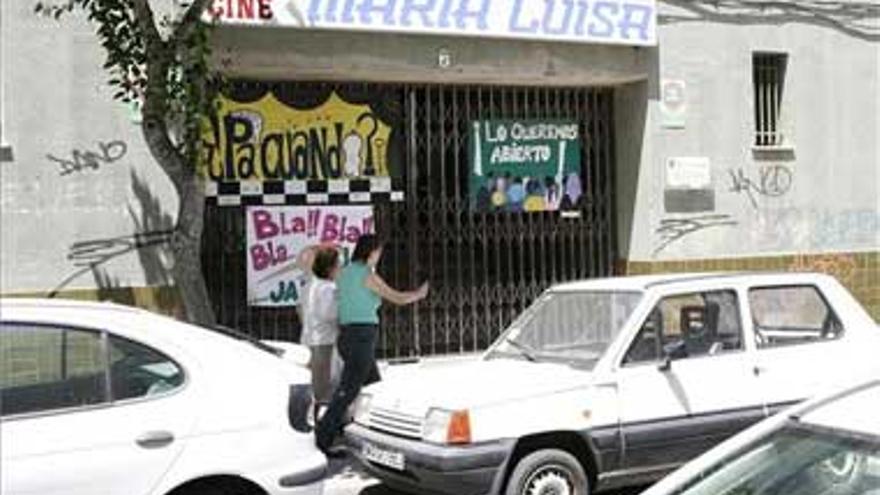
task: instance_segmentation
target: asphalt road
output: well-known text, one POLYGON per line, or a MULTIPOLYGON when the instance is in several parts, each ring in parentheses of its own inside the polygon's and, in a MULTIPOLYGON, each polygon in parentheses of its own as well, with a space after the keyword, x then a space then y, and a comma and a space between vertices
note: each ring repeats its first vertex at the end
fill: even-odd
MULTIPOLYGON (((324 495, 410 495, 389 488, 351 464, 348 460, 334 460, 330 464, 330 475, 325 486, 324 495)), ((607 492, 603 495, 636 495, 645 488, 640 488, 607 492)))

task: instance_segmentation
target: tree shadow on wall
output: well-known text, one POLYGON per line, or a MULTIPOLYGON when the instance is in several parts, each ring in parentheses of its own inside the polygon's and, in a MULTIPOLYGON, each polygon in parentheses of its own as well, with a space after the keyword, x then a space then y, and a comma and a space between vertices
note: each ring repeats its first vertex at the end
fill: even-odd
POLYGON ((665 4, 684 10, 688 13, 677 14, 661 13, 658 17, 659 24, 671 24, 687 22, 709 22, 739 24, 765 24, 778 25, 792 23, 801 23, 833 28, 852 36, 868 41, 880 41, 880 4, 863 1, 792 0, 663 0, 665 4))
POLYGON ((164 210, 161 200, 150 190, 147 183, 132 170, 131 175, 132 190, 139 209, 130 203, 127 208, 134 225, 134 233, 126 235, 78 241, 69 246, 67 256, 75 270, 65 277, 47 296, 52 298, 84 274, 92 273, 97 289, 97 299, 133 305, 147 301, 139 301, 135 289, 128 287, 122 288, 118 277, 109 275, 105 265, 111 261, 136 250, 147 284, 155 299, 146 304, 166 313, 176 314, 181 306, 176 291, 171 289, 173 283, 168 266, 171 259, 168 244, 175 227, 174 218, 164 210))

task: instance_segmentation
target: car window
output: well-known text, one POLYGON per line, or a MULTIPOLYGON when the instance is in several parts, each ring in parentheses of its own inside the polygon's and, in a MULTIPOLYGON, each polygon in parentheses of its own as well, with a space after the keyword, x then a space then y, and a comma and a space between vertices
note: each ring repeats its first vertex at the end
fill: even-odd
POLYGON ((779 286, 754 288, 749 291, 749 301, 758 348, 767 348, 835 339, 842 335, 844 330, 841 323, 816 287, 812 286, 779 286))
POLYGON ((113 401, 153 396, 175 389, 183 384, 184 376, 182 369, 172 360, 158 351, 126 339, 111 336, 109 340, 111 387, 113 401))
POLYGON ((487 356, 487 359, 519 357, 531 360, 561 363, 580 369, 592 369, 618 334, 642 297, 642 293, 619 291, 548 291, 520 316, 500 338, 498 343, 487 356))
POLYGON ((56 409, 97 404, 107 401, 107 389, 104 344, 102 336, 99 332, 85 330, 23 324, 3 323, 0 327, 0 414, 6 415, 45 411, 56 409))
POLYGON ((723 459, 701 470, 670 494, 679 495, 874 495, 878 493, 877 470, 875 466, 880 465, 880 445, 877 438, 860 434, 853 435, 843 430, 833 430, 792 423, 785 427, 753 442, 723 459))
POLYGON ((627 351, 623 363, 630 364, 659 361, 674 348, 676 353, 675 358, 695 357, 719 354, 743 349, 742 327, 739 315, 738 300, 735 292, 730 290, 683 294, 666 297, 660 300, 643 323, 639 332, 627 351))

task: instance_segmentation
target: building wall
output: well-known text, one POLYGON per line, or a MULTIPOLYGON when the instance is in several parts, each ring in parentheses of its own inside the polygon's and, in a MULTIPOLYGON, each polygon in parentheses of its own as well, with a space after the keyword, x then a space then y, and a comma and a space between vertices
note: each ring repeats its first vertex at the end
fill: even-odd
POLYGON ((155 234, 173 227, 177 200, 172 186, 151 157, 142 138, 136 112, 114 100, 103 69, 103 55, 92 30, 80 16, 69 16, 59 21, 35 15, 32 1, 0 2, 0 46, 3 68, 2 133, 8 152, 0 164, 0 212, 2 265, 0 288, 2 294, 45 295, 53 290, 79 298, 113 297, 150 306, 169 304, 168 276, 162 236, 155 234))
MULTIPOLYGON (((699 12, 687 6, 703 3, 670 0, 662 4, 658 48, 637 48, 428 36, 227 28, 217 31, 215 63, 231 76, 270 79, 403 81, 535 85, 614 85, 618 174, 616 194, 621 268, 632 272, 687 269, 833 269, 826 256, 841 256, 853 288, 878 318, 880 309, 875 292, 880 280, 876 254, 880 248, 880 76, 879 37, 803 19, 699 12), (789 54, 783 115, 792 142, 789 152, 769 153, 753 150, 752 51, 781 51, 789 54), (708 157, 715 208, 692 213, 669 212, 665 205, 667 159, 673 157, 708 157), (684 80, 687 106, 682 130, 662 127, 661 80, 684 80), (768 196, 759 191, 762 174, 784 174, 792 180, 780 195, 768 196), (441 50, 452 58, 448 68, 439 63, 441 50)), ((29 2, 1 2, 0 7, 0 61, 3 83, 0 99, 0 212, 2 264, 0 294, 45 294, 54 290, 76 297, 114 297, 148 305, 167 305, 173 298, 161 233, 172 225, 178 199, 144 145, 134 111, 114 101, 101 67, 103 56, 90 27, 73 16, 58 22, 35 15, 29 2)))
POLYGON ((875 263, 880 247, 880 157, 877 137, 880 133, 880 35, 857 26, 836 27, 770 9, 763 13, 714 11, 710 13, 674 6, 685 2, 670 1, 662 4, 656 72, 645 81, 625 86, 617 94, 619 179, 618 200, 623 267, 629 273, 690 270, 745 269, 810 269, 835 273, 880 318, 876 288, 880 282, 880 267, 875 263), (758 51, 788 53, 782 119, 791 149, 775 152, 753 149, 754 123, 752 53, 758 51), (685 213, 664 204, 668 190, 666 160, 673 157, 708 157, 715 208, 685 213), (670 79, 685 81, 687 106, 682 129, 664 128, 661 81, 670 79), (643 97, 649 101, 646 110, 634 103, 643 97))
POLYGON ((423 82, 477 84, 569 86, 608 85, 644 79, 650 66, 650 51, 631 47, 566 43, 548 43, 466 37, 372 33, 311 31, 288 29, 219 27, 215 33, 215 64, 231 77, 273 80, 303 80, 423 82), (442 66, 439 61, 441 51, 449 55, 449 66, 442 66))

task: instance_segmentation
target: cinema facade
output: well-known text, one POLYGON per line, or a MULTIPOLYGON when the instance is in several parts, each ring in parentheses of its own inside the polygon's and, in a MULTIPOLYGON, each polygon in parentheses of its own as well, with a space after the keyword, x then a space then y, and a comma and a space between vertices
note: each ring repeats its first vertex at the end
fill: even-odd
MULTIPOLYGON (((825 198, 824 188, 856 188, 839 175, 820 185, 814 179, 828 177, 813 154, 850 139, 833 131, 820 142, 807 141, 813 131, 792 110, 802 97, 821 96, 829 80, 812 86, 800 76, 822 64, 801 55, 801 39, 824 31, 828 42, 865 60, 878 43, 814 24, 781 29, 759 21, 745 27, 716 13, 640 0, 311 0, 217 0, 211 12, 217 19, 215 62, 233 81, 221 99, 221 114, 206 127, 205 146, 209 182, 204 267, 221 322, 263 336, 296 339, 300 277, 286 267, 304 245, 329 241, 348 249, 361 232, 376 231, 388 241, 381 271, 397 287, 413 287, 425 279, 432 284, 431 298, 414 308, 384 308, 380 353, 389 358, 482 350, 512 318, 548 286, 565 280, 657 271, 744 269, 819 269, 837 274, 876 312, 880 298, 869 277, 877 275, 878 218, 875 145, 864 140, 837 169, 873 173, 875 186, 853 192, 854 203, 825 198)), ((865 113, 846 103, 831 120, 865 113)), ((877 89, 877 82, 862 78, 860 85, 877 89)))

